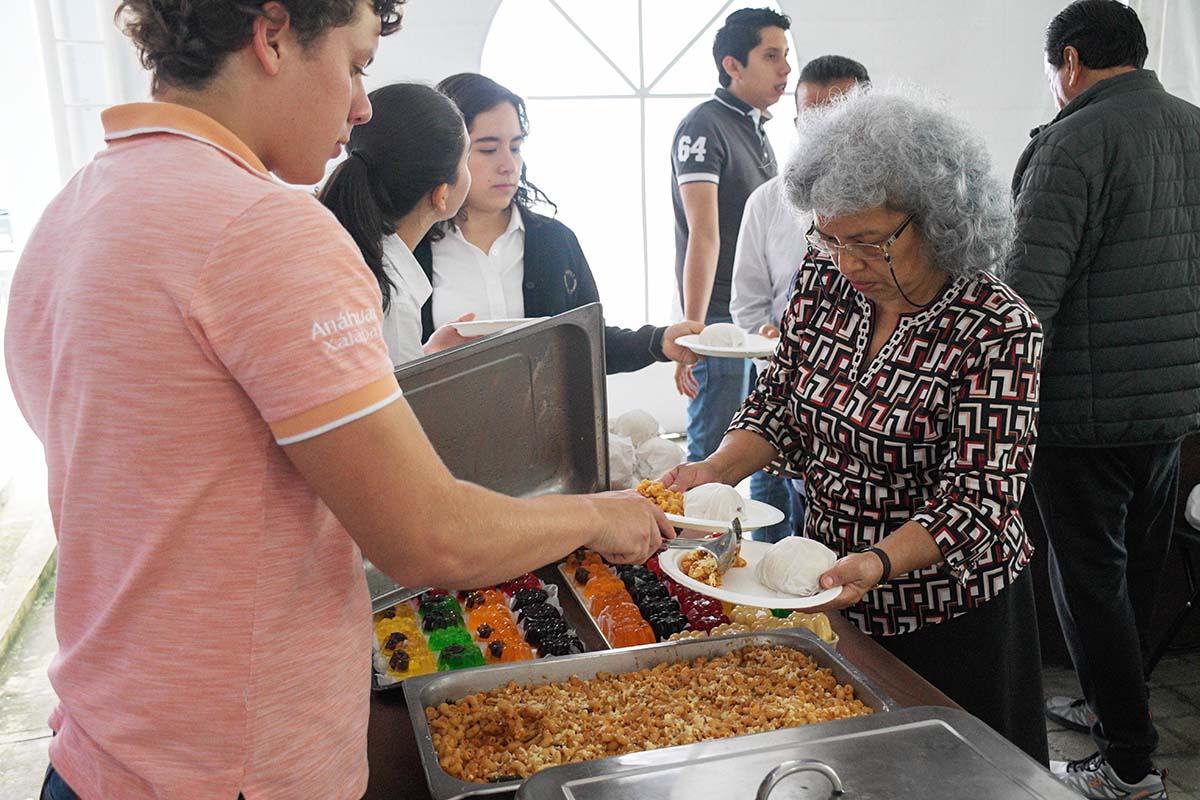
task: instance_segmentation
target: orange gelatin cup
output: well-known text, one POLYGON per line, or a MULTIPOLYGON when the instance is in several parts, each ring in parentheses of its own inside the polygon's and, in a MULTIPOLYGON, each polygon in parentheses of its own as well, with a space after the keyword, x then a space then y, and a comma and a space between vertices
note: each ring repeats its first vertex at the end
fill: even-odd
POLYGON ((611 638, 612 633, 625 624, 644 622, 637 607, 630 601, 614 603, 606 607, 596 618, 599 626, 606 636, 611 638))
POLYGON ((613 588, 606 592, 595 594, 591 599, 589 606, 589 610, 593 617, 597 619, 611 606, 618 604, 632 603, 632 598, 622 585, 619 589, 613 588))
POLYGON ((620 648, 654 643, 656 640, 652 628, 643 619, 640 624, 629 623, 618 626, 614 631, 610 639, 611 646, 620 648))
POLYGON ((597 575, 590 580, 583 586, 583 594, 585 598, 590 598, 594 595, 604 590, 619 587, 624 590, 624 583, 614 575, 597 575))
POLYGON ((535 656, 533 649, 528 643, 522 641, 508 645, 505 649, 500 660, 502 663, 527 660, 532 660, 535 656))
POLYGON ((483 624, 489 624, 495 629, 513 621, 506 606, 500 605, 485 605, 472 610, 468 616, 467 624, 469 629, 473 631, 483 624))

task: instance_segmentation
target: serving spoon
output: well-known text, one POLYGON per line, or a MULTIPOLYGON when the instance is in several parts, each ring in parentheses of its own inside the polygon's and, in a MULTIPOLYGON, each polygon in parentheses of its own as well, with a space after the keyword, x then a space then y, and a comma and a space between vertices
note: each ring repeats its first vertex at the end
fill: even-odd
POLYGON ((684 537, 679 537, 665 542, 665 548, 670 549, 682 549, 687 550, 702 549, 713 555, 717 561, 719 574, 725 574, 731 567, 736 557, 742 541, 742 531, 739 519, 735 517, 732 521, 730 527, 719 537, 715 539, 695 539, 684 537))

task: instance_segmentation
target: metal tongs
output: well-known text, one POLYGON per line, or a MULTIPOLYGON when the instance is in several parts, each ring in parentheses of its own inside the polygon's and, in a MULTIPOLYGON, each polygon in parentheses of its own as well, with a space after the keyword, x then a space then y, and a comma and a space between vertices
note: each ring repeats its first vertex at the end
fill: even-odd
POLYGON ((680 536, 665 542, 665 548, 670 549, 684 549, 689 550, 702 549, 712 554, 717 560, 719 574, 725 574, 733 564, 742 542, 742 531, 739 519, 735 517, 732 521, 730 527, 717 539, 694 539, 680 536))

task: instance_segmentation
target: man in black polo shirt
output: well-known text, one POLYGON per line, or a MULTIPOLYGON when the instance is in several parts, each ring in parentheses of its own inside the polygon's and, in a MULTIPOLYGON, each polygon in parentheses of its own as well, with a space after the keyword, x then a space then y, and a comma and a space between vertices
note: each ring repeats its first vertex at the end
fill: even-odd
MULTIPOLYGON (((755 188, 778 173, 775 156, 763 129, 768 109, 786 93, 789 18, 768 9, 742 9, 729 15, 715 37, 713 52, 721 84, 713 98, 690 110, 676 130, 672 146, 672 193, 676 234, 676 278, 684 319, 710 323, 731 321, 729 305, 735 247, 745 202, 755 188)), ((749 362, 743 359, 703 358, 694 366, 676 368, 676 385, 688 398, 688 461, 700 461, 715 450, 745 395, 749 362)))

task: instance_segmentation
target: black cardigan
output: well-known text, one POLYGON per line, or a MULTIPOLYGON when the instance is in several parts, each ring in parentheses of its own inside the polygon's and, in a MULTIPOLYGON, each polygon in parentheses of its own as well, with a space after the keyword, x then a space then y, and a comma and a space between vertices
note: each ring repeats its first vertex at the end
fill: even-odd
MULTIPOLYGON (((518 207, 525 225, 523 293, 525 315, 529 317, 552 316, 599 300, 598 291, 591 271, 575 234, 561 222, 518 207)), ((646 325, 634 330, 611 326, 605 326, 606 373, 611 374, 638 370, 656 361, 667 361, 661 348, 665 328, 646 325)), ((426 236, 414 250, 414 256, 432 283, 432 254, 430 238, 426 236)), ((428 340, 434 330, 431 296, 422 309, 423 341, 428 340)))

